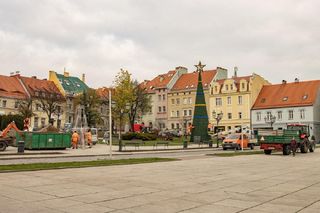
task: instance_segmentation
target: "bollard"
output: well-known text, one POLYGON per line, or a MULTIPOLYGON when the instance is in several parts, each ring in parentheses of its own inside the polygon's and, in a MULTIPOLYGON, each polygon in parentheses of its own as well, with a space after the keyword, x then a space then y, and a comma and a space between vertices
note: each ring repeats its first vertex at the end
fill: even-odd
POLYGON ((213 145, 212 140, 209 140, 209 146, 211 149, 213 145))
POLYGON ((184 140, 183 143, 183 148, 186 149, 187 149, 188 145, 188 144, 187 140, 184 140))
POLYGON ((18 148, 17 152, 20 153, 24 153, 25 148, 25 144, 24 141, 19 141, 18 144, 17 148, 18 148))

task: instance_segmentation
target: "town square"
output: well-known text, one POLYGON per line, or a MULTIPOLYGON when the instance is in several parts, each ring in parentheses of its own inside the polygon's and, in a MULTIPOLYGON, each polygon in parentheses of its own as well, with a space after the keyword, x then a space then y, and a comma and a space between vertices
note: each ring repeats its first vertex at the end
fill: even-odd
POLYGON ((320 212, 320 148, 320 124, 319 25, 317 9, 320 5, 318 1, 273 0, 265 2, 244 0, 226 1, 192 0, 154 1, 48 0, 10 1, 2 0, 0 7, 0 213, 17 212, 151 212, 196 212, 238 212, 320 212))

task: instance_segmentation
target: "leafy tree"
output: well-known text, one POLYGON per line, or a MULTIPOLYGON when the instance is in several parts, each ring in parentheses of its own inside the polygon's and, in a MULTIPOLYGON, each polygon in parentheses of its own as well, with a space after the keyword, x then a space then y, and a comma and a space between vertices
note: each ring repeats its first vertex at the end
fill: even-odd
POLYGON ((21 115, 1 115, 0 118, 0 129, 2 130, 6 128, 12 121, 14 121, 17 127, 21 130, 23 129, 23 123, 24 117, 21 115))
POLYGON ((144 88, 141 87, 138 82, 131 79, 131 74, 126 70, 121 69, 115 80, 115 93, 113 97, 113 101, 115 102, 114 112, 114 116, 118 118, 122 121, 125 117, 129 118, 130 125, 132 130, 133 130, 134 123, 138 115, 143 113, 150 109, 150 99, 148 95, 144 92, 144 88))
POLYGON ((130 102, 129 119, 132 131, 134 128, 134 123, 138 115, 144 114, 146 112, 150 110, 151 106, 151 101, 150 96, 145 93, 145 89, 136 81, 134 81, 133 84, 133 98, 131 104, 130 102))
POLYGON ((40 108, 47 114, 48 118, 50 124, 53 125, 54 121, 51 117, 55 114, 62 114, 62 109, 60 105, 64 100, 60 93, 56 92, 52 92, 56 90, 56 88, 52 88, 56 86, 52 84, 48 90, 49 91, 39 91, 36 93, 36 97, 38 101, 40 104, 40 108))
POLYGON ((34 115, 32 107, 33 102, 31 98, 24 100, 19 102, 18 111, 21 116, 25 119, 26 118, 30 118, 34 116, 34 115))
POLYGON ((89 90, 85 91, 79 96, 75 99, 75 104, 84 106, 84 112, 86 116, 87 120, 88 126, 92 127, 96 126, 97 123, 100 122, 100 114, 98 110, 99 106, 100 106, 101 102, 99 97, 94 89, 87 89, 89 90))

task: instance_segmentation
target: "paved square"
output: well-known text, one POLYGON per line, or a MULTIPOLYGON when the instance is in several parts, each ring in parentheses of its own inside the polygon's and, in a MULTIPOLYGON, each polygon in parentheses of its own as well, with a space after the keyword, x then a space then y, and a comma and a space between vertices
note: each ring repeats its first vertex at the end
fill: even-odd
POLYGON ((200 213, 211 212, 244 212, 248 213, 259 212, 320 212, 320 153, 317 149, 316 153, 300 154, 295 157, 278 155, 259 155, 232 157, 212 157, 161 163, 105 167, 57 170, 31 172, 5 173, 0 174, 0 212, 6 213, 11 212, 113 212, 117 213, 140 212, 157 212, 161 213, 172 212, 200 213))

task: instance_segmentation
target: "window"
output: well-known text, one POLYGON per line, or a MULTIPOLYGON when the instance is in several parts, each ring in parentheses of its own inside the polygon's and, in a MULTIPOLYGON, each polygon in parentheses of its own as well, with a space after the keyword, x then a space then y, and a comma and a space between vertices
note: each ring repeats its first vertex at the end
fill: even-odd
POLYGON ((245 87, 245 83, 242 83, 242 88, 244 91, 245 87))
POLYGON ((158 95, 158 100, 161 101, 161 95, 158 95))
POLYGON ((278 111, 277 115, 278 113, 278 120, 282 120, 282 111, 278 111))
POLYGON ((7 100, 3 100, 2 103, 2 107, 4 107, 4 109, 7 105, 7 100))
POLYGON ((289 120, 293 120, 294 115, 293 114, 293 110, 289 110, 288 113, 288 118, 289 120))
POLYGON ((19 107, 19 103, 20 102, 16 101, 14 107, 15 108, 17 109, 19 107))
POLYGON ((188 99, 188 103, 191 104, 192 104, 192 98, 190 96, 188 99))
POLYGON ((36 109, 37 111, 41 111, 41 104, 36 104, 36 109))
POLYGON ((163 97, 163 100, 166 100, 166 95, 164 93, 162 97, 163 97))
POLYGON ((161 112, 162 110, 162 108, 160 107, 158 107, 158 112, 161 112))
POLYGON ((242 96, 238 96, 238 104, 241 105, 242 105, 242 96))
POLYGON ((72 118, 73 117, 69 116, 68 121, 70 124, 72 122, 72 118))
POLYGON ((217 94, 218 90, 218 87, 216 85, 215 87, 215 91, 217 94))
POLYGON ((216 106, 222 106, 222 99, 220 98, 216 98, 216 106))
POLYGON ((267 118, 266 116, 267 121, 270 121, 271 119, 272 113, 271 112, 267 112, 267 118))
POLYGON ((256 116, 257 114, 257 121, 261 121, 261 112, 257 112, 256 116))
POLYGON ((242 112, 239 112, 238 115, 239 115, 239 119, 242 119, 242 112))
POLYGON ((305 119, 305 111, 306 110, 302 109, 300 111, 300 119, 305 119))
POLYGON ((163 112, 166 112, 166 106, 163 106, 163 112))
POLYGON ((180 128, 179 123, 176 123, 176 128, 179 129, 180 128))
POLYGON ((34 117, 34 128, 38 128, 39 117, 38 119, 38 117, 34 117))
POLYGON ((229 132, 231 130, 231 126, 229 126, 227 128, 229 132))
POLYGON ((187 104, 188 99, 187 98, 183 98, 183 104, 187 104))
POLYGON ((180 118, 180 113, 178 109, 176 113, 178 118, 179 116, 180 118))
POLYGON ((184 116, 187 116, 187 112, 189 111, 185 110, 184 111, 184 116))
POLYGON ((230 85, 230 90, 233 90, 233 84, 230 85))
POLYGON ((283 101, 287 101, 288 99, 287 95, 286 97, 283 97, 283 101))
POLYGON ((225 85, 225 90, 228 91, 229 87, 228 89, 228 85, 225 85))
POLYGON ((230 105, 231 105, 231 97, 227 97, 227 104, 230 105))
POLYGON ((175 99, 171 99, 172 104, 175 104, 175 99))
POLYGON ((303 100, 306 100, 308 97, 308 95, 304 95, 303 98, 303 100))
POLYGON ((171 129, 174 129, 174 123, 171 123, 171 129))
POLYGON ((232 113, 228 113, 228 119, 232 119, 232 113))
POLYGON ((265 103, 266 101, 265 97, 264 99, 263 97, 261 100, 261 103, 265 103))
POLYGON ((192 116, 192 110, 189 110, 189 116, 192 116))
POLYGON ((180 103, 180 98, 177 98, 176 100, 176 104, 179 105, 180 103))
POLYGON ((46 119, 45 118, 41 118, 41 127, 44 128, 45 126, 45 121, 46 119))
POLYGON ((174 117, 174 111, 171 111, 171 117, 174 117))

